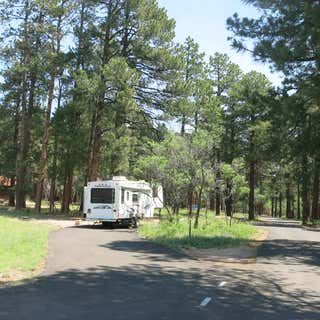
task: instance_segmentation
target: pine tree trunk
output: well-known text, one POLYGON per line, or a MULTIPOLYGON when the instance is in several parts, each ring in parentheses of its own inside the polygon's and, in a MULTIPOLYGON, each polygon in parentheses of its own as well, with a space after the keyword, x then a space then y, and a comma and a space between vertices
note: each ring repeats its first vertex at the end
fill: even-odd
MULTIPOLYGON (((16 166, 17 161, 18 147, 19 123, 20 117, 19 112, 20 114, 20 97, 17 99, 15 111, 14 125, 13 144, 13 154, 15 157, 14 162, 16 166)), ((15 186, 16 178, 14 174, 10 177, 10 185, 9 202, 9 206, 11 207, 15 207, 15 192, 13 191, 15 186)))
POLYGON ((98 100, 96 107, 95 122, 93 139, 92 154, 89 181, 96 181, 99 176, 100 155, 102 140, 102 120, 104 112, 105 104, 105 84, 106 80, 103 71, 103 67, 107 65, 112 55, 110 46, 111 32, 112 16, 115 14, 113 6, 112 1, 109 1, 108 6, 108 17, 106 25, 106 29, 104 39, 104 43, 102 63, 100 81, 102 88, 98 100))
POLYGON ((314 169, 313 187, 312 196, 312 220, 318 220, 319 218, 319 192, 320 172, 320 160, 318 159, 315 160, 314 169))
MULTIPOLYGON (((57 169, 58 146, 58 143, 56 135, 54 135, 53 157, 52 164, 52 174, 50 186, 49 199, 50 208, 49 206, 49 212, 52 213, 55 211, 55 205, 56 189, 57 169)), ((59 84, 59 92, 57 102, 57 111, 61 108, 62 90, 63 86, 60 79, 59 84)))
POLYGON ((249 183, 250 192, 249 193, 249 220, 254 220, 254 216, 255 214, 254 210, 255 194, 255 165, 254 161, 251 160, 250 163, 249 183))
POLYGON ((26 194, 28 186, 27 185, 27 178, 28 158, 30 143, 30 123, 34 107, 34 101, 36 81, 36 77, 34 74, 31 76, 28 103, 27 102, 27 81, 26 77, 23 81, 22 90, 22 105, 20 127, 20 147, 18 156, 17 171, 16 196, 16 208, 21 209, 26 207, 26 194))
POLYGON ((41 156, 39 170, 37 185, 36 190, 35 207, 35 211, 39 213, 41 210, 41 206, 43 191, 43 185, 45 177, 45 168, 47 160, 47 150, 49 141, 50 127, 50 121, 52 106, 54 95, 54 90, 55 76, 52 74, 49 84, 48 103, 46 113, 45 125, 42 143, 41 156))
POLYGON ((310 206, 309 187, 309 177, 307 165, 307 158, 305 155, 303 158, 303 162, 302 166, 303 170, 302 189, 302 193, 301 191, 302 197, 302 215, 303 223, 305 223, 308 221, 310 213, 310 206))
POLYGON ((271 216, 274 217, 274 197, 272 197, 271 200, 271 216))
MULTIPOLYGON (((249 138, 249 190, 250 188, 249 195, 249 220, 254 220, 255 212, 255 164, 256 166, 254 153, 255 151, 255 142, 254 144, 255 133, 253 129, 250 133, 249 138)), ((255 118, 254 115, 251 115, 250 120, 250 121, 253 126, 255 122, 255 118)))
POLYGON ((215 212, 216 216, 219 216, 220 214, 221 207, 221 203, 220 184, 221 177, 220 162, 220 156, 219 153, 217 158, 216 165, 216 178, 215 197, 215 212))
POLYGON ((184 115, 182 116, 181 125, 181 129, 180 133, 182 136, 185 135, 185 130, 186 120, 186 116, 184 115))
POLYGON ((301 197, 300 192, 300 184, 298 181, 297 190, 297 219, 300 220, 301 218, 301 205, 300 200, 301 202, 300 197, 301 197))
MULTIPOLYGON (((26 207, 27 178, 28 158, 30 143, 30 124, 33 112, 34 112, 34 104, 37 76, 36 72, 34 69, 30 75, 29 80, 26 70, 23 74, 22 79, 21 107, 20 130, 20 146, 17 159, 18 159, 16 177, 16 208, 21 209, 26 207), (29 95, 27 102, 28 81, 29 83, 29 95)), ((30 5, 30 1, 25 1, 24 34, 24 40, 27 44, 27 48, 29 45, 29 25, 30 5)), ((25 49, 22 65, 27 65, 31 57, 28 49, 25 49)), ((37 50, 40 50, 41 44, 41 38, 38 34, 36 40, 36 46, 37 50)), ((38 18, 39 26, 43 20, 43 13, 40 11, 38 18)))
POLYGON ((230 181, 227 181, 226 192, 225 206, 226 210, 226 216, 230 217, 232 216, 233 206, 232 186, 232 185, 230 181))
POLYGON ((292 202, 291 187, 290 182, 287 183, 286 194, 286 218, 291 219, 295 216, 293 216, 292 207, 292 202))
MULTIPOLYGON (((310 182, 310 170, 308 162, 308 158, 309 154, 307 150, 303 150, 302 158, 302 162, 301 166, 302 170, 302 212, 303 225, 304 224, 309 220, 310 214, 310 186, 309 188, 310 182)), ((305 144, 309 144, 310 143, 311 133, 311 120, 309 115, 307 115, 305 119, 304 124, 303 139, 305 144)))
MULTIPOLYGON (((57 168, 57 157, 54 153, 53 158, 53 169, 51 181, 50 185, 49 202, 49 211, 50 213, 54 213, 55 209, 55 205, 56 189, 56 178, 57 172, 56 174, 57 168)), ((57 151, 56 147, 56 143, 55 141, 54 151, 57 151)))
POLYGON ((210 204, 210 210, 213 211, 215 210, 215 194, 214 190, 210 190, 210 202, 209 200, 210 204))
POLYGON ((73 169, 69 170, 71 171, 66 171, 66 177, 65 175, 63 194, 62 198, 61 211, 63 213, 69 213, 70 209, 70 205, 72 193, 73 172, 73 169))
POLYGON ((101 123, 103 114, 104 106, 104 96, 100 100, 97 107, 96 118, 93 141, 92 154, 91 162, 90 171, 89 181, 95 181, 98 179, 99 175, 100 154, 102 139, 102 134, 101 123))
POLYGON ((282 204, 283 198, 282 200, 283 196, 282 198, 282 192, 280 192, 279 195, 279 216, 281 219, 282 215, 282 204))
POLYGON ((200 212, 201 206, 201 202, 203 190, 203 185, 202 185, 199 192, 197 204, 198 205, 197 208, 195 216, 195 220, 194 227, 195 229, 198 228, 200 212))
MULTIPOLYGON (((49 82, 48 93, 48 101, 46 113, 45 124, 42 142, 41 155, 37 185, 36 193, 35 206, 35 211, 40 213, 41 209, 41 204, 43 193, 43 185, 45 177, 45 170, 47 159, 47 152, 49 140, 50 130, 50 121, 53 102, 54 98, 54 94, 55 82, 57 71, 58 66, 54 65, 51 68, 51 74, 49 82)), ((61 54, 60 53, 61 31, 62 17, 61 14, 58 18, 56 29, 56 37, 55 41, 56 43, 56 47, 53 52, 57 55, 61 54)), ((62 10, 64 5, 62 1, 61 8, 62 10)))
MULTIPOLYGON (((29 129, 28 116, 27 94, 28 86, 27 81, 28 79, 26 70, 24 71, 21 80, 21 113, 19 131, 20 141, 19 150, 17 158, 16 178, 16 209, 21 209, 26 207, 25 199, 27 186, 26 185, 27 160, 28 152, 28 133, 29 129)), ((26 1, 24 7, 25 13, 23 27, 23 39, 25 43, 29 43, 29 16, 30 14, 29 1, 26 1)), ((26 45, 21 63, 22 65, 26 65, 29 58, 29 53, 26 45)))
POLYGON ((194 117, 194 129, 195 133, 196 133, 198 129, 199 115, 199 111, 200 110, 196 109, 194 117))
POLYGON ((13 191, 12 193, 12 189, 13 189, 15 185, 14 180, 15 182, 15 178, 16 177, 12 176, 10 178, 10 186, 9 199, 8 203, 10 207, 14 207, 15 205, 15 195, 13 191))

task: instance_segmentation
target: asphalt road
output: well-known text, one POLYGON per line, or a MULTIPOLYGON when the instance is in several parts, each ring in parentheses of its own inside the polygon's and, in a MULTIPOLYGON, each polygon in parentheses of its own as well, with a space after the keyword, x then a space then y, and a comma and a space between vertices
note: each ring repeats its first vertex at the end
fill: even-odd
POLYGON ((269 232, 269 239, 260 248, 256 264, 243 265, 237 264, 221 265, 193 260, 164 248, 140 239, 132 230, 121 229, 109 230, 96 227, 78 227, 62 229, 52 234, 50 240, 49 253, 44 274, 35 280, 17 286, 0 289, 0 320, 13 320, 106 319, 114 320, 121 319, 143 320, 170 319, 178 320, 197 319, 243 319, 320 320, 320 233, 302 230, 297 224, 291 222, 268 219, 264 226, 269 232), (203 302, 207 306, 199 306, 203 302))

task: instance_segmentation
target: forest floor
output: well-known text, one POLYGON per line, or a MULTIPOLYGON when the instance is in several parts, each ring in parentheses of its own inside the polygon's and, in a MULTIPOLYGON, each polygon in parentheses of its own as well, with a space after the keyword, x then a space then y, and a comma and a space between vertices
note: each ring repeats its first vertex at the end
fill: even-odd
POLYGON ((270 234, 259 248, 256 262, 251 264, 221 263, 191 259, 187 256, 160 245, 141 239, 134 230, 122 229, 107 230, 99 226, 80 226, 60 229, 50 234, 48 255, 45 269, 42 275, 30 281, 0 289, 0 298, 1 302, 0 319, 12 320, 17 319, 31 320, 44 319, 98 319, 102 318, 119 319, 187 319, 274 320, 287 319, 320 320, 320 233, 304 230, 297 223, 280 219, 264 218, 263 227, 270 234))

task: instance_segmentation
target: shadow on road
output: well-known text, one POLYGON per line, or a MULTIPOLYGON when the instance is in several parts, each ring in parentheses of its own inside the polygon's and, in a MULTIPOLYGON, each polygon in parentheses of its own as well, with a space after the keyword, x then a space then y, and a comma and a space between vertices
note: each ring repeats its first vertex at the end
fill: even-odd
POLYGON ((277 219, 276 220, 268 221, 270 220, 264 221, 258 221, 254 223, 257 226, 265 227, 286 228, 296 228, 301 229, 302 227, 302 226, 301 222, 294 221, 290 221, 277 219))
POLYGON ((109 230, 117 230, 121 229, 133 231, 134 229, 131 228, 126 225, 116 224, 115 224, 111 226, 104 226, 101 224, 81 224, 83 225, 73 226, 69 228, 87 229, 92 229, 109 230))
POLYGON ((270 264, 278 264, 280 259, 281 260, 285 259, 285 265, 295 265, 304 264, 319 267, 320 265, 320 242, 316 241, 298 241, 290 240, 278 239, 276 240, 268 240, 264 241, 262 245, 258 251, 258 256, 266 259, 263 263, 270 264))
POLYGON ((118 241, 114 241, 100 246, 106 248, 113 250, 129 252, 132 252, 137 254, 141 253, 148 256, 149 259, 156 261, 181 260, 179 259, 189 259, 187 256, 179 252, 149 241, 139 240, 131 241, 122 240, 118 241))
POLYGON ((266 275, 254 273, 248 274, 242 270, 232 269, 219 269, 209 272, 203 272, 203 269, 184 270, 166 270, 155 264, 150 266, 140 265, 133 265, 122 268, 99 267, 85 271, 70 270, 49 276, 40 277, 34 281, 9 288, 0 288, 0 297, 1 301, 0 318, 8 320, 15 319, 37 320, 42 319, 54 320, 59 319, 140 319, 181 319, 185 320, 192 319, 261 319, 298 319, 319 320, 319 297, 313 292, 298 292, 287 294, 280 281, 274 282, 266 275), (208 296, 214 299, 205 309, 198 306, 203 298, 208 296), (219 288, 218 283, 223 280, 228 283, 224 288, 219 288))

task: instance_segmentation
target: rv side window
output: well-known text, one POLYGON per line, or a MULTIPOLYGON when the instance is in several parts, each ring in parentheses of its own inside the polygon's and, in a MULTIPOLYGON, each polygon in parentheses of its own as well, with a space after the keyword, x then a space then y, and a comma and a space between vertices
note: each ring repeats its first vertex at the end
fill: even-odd
POLYGON ((139 197, 138 193, 134 193, 132 196, 132 202, 134 203, 138 203, 139 201, 139 197))
POLYGON ((91 190, 91 203, 108 204, 112 204, 114 203, 115 195, 115 189, 109 188, 94 188, 92 189, 91 190))
POLYGON ((121 189, 121 204, 125 203, 124 202, 125 196, 125 190, 123 189, 121 189))

